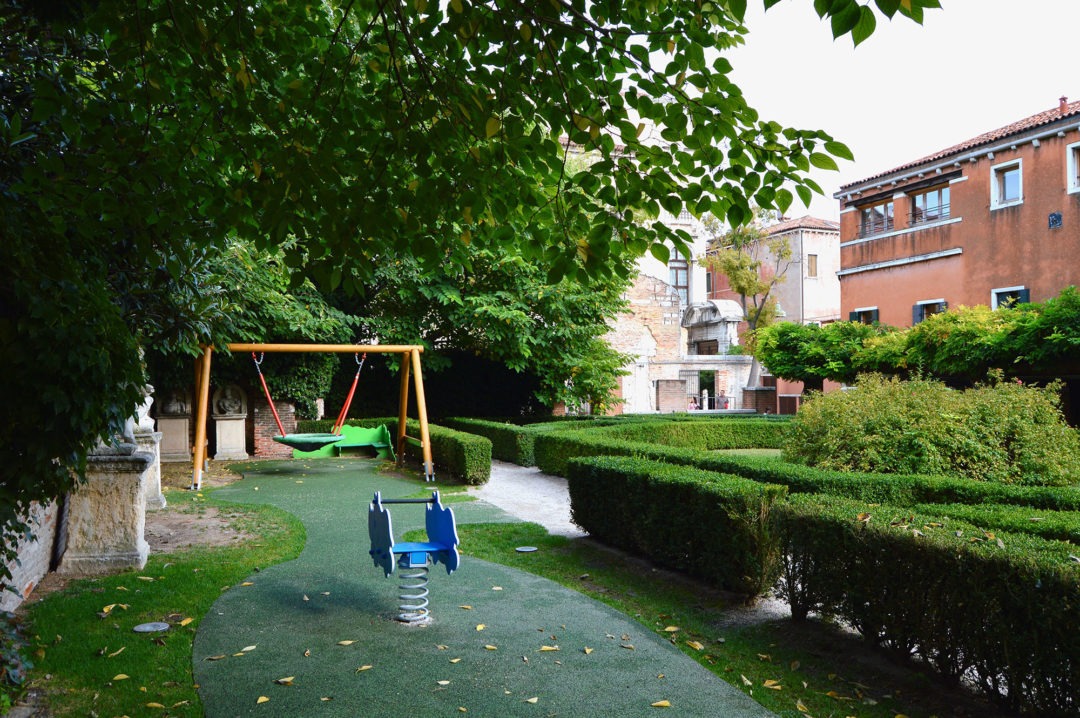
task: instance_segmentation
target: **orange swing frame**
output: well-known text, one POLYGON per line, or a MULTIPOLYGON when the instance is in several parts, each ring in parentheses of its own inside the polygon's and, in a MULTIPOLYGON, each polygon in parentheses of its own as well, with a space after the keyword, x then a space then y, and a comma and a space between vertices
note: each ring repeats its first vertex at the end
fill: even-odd
MULTIPOLYGON (((398 466, 402 466, 406 440, 418 444, 421 449, 425 479, 434 482, 434 471, 420 359, 423 347, 419 345, 360 345, 314 344, 238 343, 230 343, 225 346, 231 352, 324 353, 368 353, 403 354, 400 377, 398 430, 396 445, 398 466), (410 375, 413 379, 420 432, 420 437, 409 437, 406 432, 410 375)), ((196 389, 196 410, 195 443, 193 455, 192 489, 200 490, 203 467, 206 460, 210 373, 213 347, 205 346, 202 355, 196 359, 195 385, 196 389)))

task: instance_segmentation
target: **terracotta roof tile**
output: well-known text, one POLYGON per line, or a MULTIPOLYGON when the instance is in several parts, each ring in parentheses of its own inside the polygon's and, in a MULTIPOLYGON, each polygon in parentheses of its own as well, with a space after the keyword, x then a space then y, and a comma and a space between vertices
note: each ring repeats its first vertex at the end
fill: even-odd
POLYGON ((853 186, 865 183, 900 171, 936 161, 985 145, 1073 116, 1080 116, 1080 101, 1069 103, 1062 103, 1052 109, 1044 111, 997 129, 982 134, 934 153, 864 179, 841 186, 841 191, 853 186))
POLYGON ((796 219, 784 219, 778 223, 767 227, 769 236, 797 229, 805 229, 831 231, 839 231, 839 223, 829 220, 821 219, 807 215, 796 219))

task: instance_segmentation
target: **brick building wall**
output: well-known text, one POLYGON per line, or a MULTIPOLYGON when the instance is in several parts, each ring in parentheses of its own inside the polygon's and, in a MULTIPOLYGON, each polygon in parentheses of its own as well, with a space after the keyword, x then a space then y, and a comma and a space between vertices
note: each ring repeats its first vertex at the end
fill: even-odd
POLYGON ((17 560, 6 565, 12 575, 9 585, 15 592, 5 590, 0 593, 0 611, 12 611, 25 600, 50 569, 54 545, 58 512, 58 505, 55 501, 43 506, 36 502, 31 505, 29 516, 29 522, 34 539, 29 541, 20 541, 17 547, 17 560))
MULTIPOLYGON (((282 458, 292 458, 292 448, 273 440, 274 436, 279 435, 279 430, 269 405, 263 397, 255 396, 252 400, 252 412, 254 432, 254 456, 261 459, 282 458)), ((276 401, 275 405, 286 434, 295 433, 297 424, 294 405, 285 401, 276 401)))

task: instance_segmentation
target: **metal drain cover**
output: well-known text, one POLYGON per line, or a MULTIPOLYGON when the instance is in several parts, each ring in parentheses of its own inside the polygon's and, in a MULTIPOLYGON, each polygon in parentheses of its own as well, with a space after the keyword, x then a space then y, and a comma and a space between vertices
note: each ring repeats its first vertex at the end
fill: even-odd
POLYGON ((537 551, 537 548, 533 546, 521 546, 514 549, 518 552, 523 553, 528 553, 537 551))
POLYGON ((147 633, 164 631, 169 629, 169 624, 162 622, 150 622, 136 625, 133 630, 140 633, 147 633))

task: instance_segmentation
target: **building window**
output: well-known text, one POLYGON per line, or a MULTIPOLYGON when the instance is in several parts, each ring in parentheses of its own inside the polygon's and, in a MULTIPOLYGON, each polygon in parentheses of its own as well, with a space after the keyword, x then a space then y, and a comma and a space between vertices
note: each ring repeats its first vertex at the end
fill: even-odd
POLYGON ((914 225, 947 219, 950 215, 950 187, 945 185, 920 193, 911 195, 911 224, 914 225))
POLYGON ((807 257, 806 272, 806 276, 810 278, 814 278, 818 277, 818 254, 808 254, 807 257))
POLYGON ((1028 303, 1030 300, 1030 290, 1023 286, 1016 286, 1012 287, 999 288, 991 290, 991 308, 996 309, 1002 307, 1008 307, 1023 303, 1028 303))
POLYGON ((1071 144, 1067 148, 1067 189, 1069 193, 1080 192, 1080 142, 1071 144))
POLYGON ((1010 162, 992 166, 991 201, 991 209, 1009 206, 1022 203, 1023 199, 1022 180, 1022 164, 1020 159, 1010 162))
POLYGON ((685 305, 689 303, 689 269, 688 262, 683 258, 680 257, 669 260, 669 283, 672 287, 679 295, 681 304, 685 305))
POLYGON ((864 237, 889 231, 894 228, 894 204, 892 200, 860 209, 860 236, 864 237))
POLYGON ((947 302, 943 299, 937 299, 933 300, 926 300, 918 302, 913 306, 913 313, 912 324, 915 325, 933 315, 945 312, 947 308, 947 302))
POLYGON ((879 321, 879 312, 877 307, 866 307, 862 308, 857 308, 849 312, 849 321, 858 322, 865 324, 872 324, 879 321))

